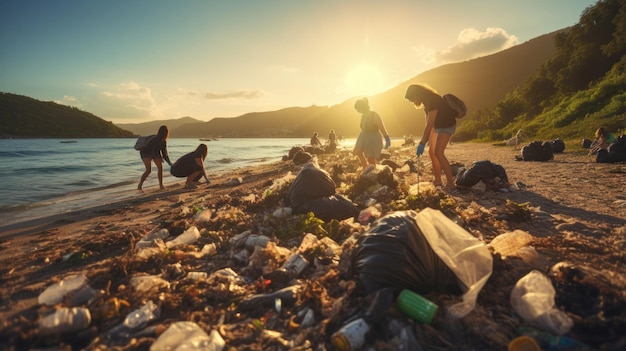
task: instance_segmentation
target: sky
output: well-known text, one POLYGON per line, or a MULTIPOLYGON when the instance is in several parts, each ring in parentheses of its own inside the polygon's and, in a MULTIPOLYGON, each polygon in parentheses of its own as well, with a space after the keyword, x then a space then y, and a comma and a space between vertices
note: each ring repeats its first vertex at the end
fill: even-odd
POLYGON ((381 93, 434 67, 488 55, 577 23, 584 9, 597 3, 590 0, 436 0, 91 0, 1 0, 0 5, 0 91, 72 106, 114 123, 134 123, 190 117, 204 121, 217 117, 235 117, 251 112, 271 111, 294 106, 332 106, 351 98, 381 93))

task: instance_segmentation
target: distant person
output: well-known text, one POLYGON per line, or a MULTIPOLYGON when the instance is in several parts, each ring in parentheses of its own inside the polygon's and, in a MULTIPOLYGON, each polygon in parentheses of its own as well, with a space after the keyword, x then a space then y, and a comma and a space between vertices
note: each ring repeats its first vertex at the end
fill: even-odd
POLYGON ((592 142, 591 147, 589 154, 592 155, 596 154, 599 150, 604 149, 608 149, 609 145, 617 141, 617 140, 613 134, 607 131, 604 127, 599 127, 595 133, 595 140, 592 142))
POLYGON ((184 155, 175 162, 171 168, 171 174, 176 177, 180 178, 187 177, 185 184, 185 188, 193 189, 200 185, 200 179, 204 177, 207 185, 210 183, 205 171, 204 162, 208 153, 208 149, 206 144, 200 144, 194 151, 184 155))
POLYGON ((335 133, 333 129, 331 129, 329 134, 328 137, 327 142, 325 146, 325 150, 327 153, 331 153, 335 151, 337 147, 337 138, 335 133))
POLYGON ((321 141, 320 140, 318 134, 318 132, 314 132, 313 136, 311 137, 310 142, 311 146, 316 147, 321 147, 322 145, 321 141))
POLYGON ((381 133, 385 139, 385 149, 390 148, 390 138, 380 115, 374 111, 370 110, 369 102, 367 98, 363 98, 356 101, 354 106, 356 111, 361 113, 361 117, 360 126, 361 130, 354 147, 353 154, 359 158, 361 165, 364 169, 369 165, 376 165, 376 161, 380 159, 381 155, 381 151, 383 147, 381 133))
POLYGON ((420 141, 417 146, 416 153, 419 158, 422 155, 426 144, 430 142, 429 147, 429 155, 432 161, 432 165, 434 178, 434 186, 441 187, 450 194, 457 195, 458 191, 454 185, 454 178, 450 164, 444 153, 449 142, 456 129, 456 119, 441 96, 433 89, 424 85, 419 85, 415 84, 408 87, 405 94, 405 98, 414 104, 416 108, 423 106, 426 118, 426 124, 420 141), (443 187, 441 174, 442 170, 446 178, 446 183, 443 187))
POLYGON ((337 143, 337 137, 335 133, 334 129, 331 129, 328 138, 328 143, 331 145, 336 145, 337 143))
POLYGON ((140 150, 140 156, 145 166, 145 172, 142 174, 141 179, 138 185, 138 190, 142 190, 143 184, 152 171, 151 164, 153 161, 158 170, 158 178, 160 189, 165 189, 163 182, 163 159, 171 166, 172 164, 169 158, 169 155, 167 149, 167 140, 169 136, 169 131, 166 125, 162 125, 159 129, 156 137, 151 140, 146 147, 140 150))

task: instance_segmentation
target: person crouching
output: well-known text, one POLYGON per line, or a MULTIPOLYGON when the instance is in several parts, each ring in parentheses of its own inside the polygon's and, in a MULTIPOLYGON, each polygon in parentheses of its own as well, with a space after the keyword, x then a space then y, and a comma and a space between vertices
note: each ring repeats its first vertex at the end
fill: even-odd
POLYGON ((180 178, 187 177, 185 185, 185 188, 193 189, 200 185, 200 179, 204 177, 206 180, 206 184, 210 184, 204 166, 204 161, 207 157, 208 151, 206 144, 200 144, 195 151, 186 154, 178 159, 171 167, 171 174, 176 177, 180 178))

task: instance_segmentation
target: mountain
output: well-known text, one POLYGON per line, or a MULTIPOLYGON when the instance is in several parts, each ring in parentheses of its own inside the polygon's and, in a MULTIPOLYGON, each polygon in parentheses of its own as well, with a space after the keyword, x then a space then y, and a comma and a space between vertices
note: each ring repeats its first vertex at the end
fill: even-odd
POLYGON ((74 108, 52 102, 40 101, 29 97, 7 93, 0 93, 0 137, 66 138, 85 138, 132 137, 134 133, 122 129, 90 113, 74 108))
POLYGON ((170 132, 170 137, 182 137, 175 132, 176 129, 184 125, 191 125, 197 123, 202 123, 202 121, 189 117, 182 117, 182 118, 170 120, 158 120, 147 122, 141 123, 115 124, 121 128, 130 131, 138 135, 148 135, 155 134, 161 125, 167 125, 170 132))
MULTIPOLYGON (((315 131, 324 137, 332 129, 344 137, 358 136, 360 116, 352 107, 358 96, 331 106, 290 107, 275 111, 253 112, 231 118, 217 118, 204 122, 188 117, 170 120, 160 120, 134 124, 119 124, 115 126, 93 115, 78 109, 10 94, 3 94, 0 135, 40 137, 112 137, 154 134, 160 125, 168 125, 171 137, 207 138, 212 137, 298 137, 309 138, 315 131)), ((492 108, 508 94, 528 80, 555 52, 554 39, 558 32, 553 32, 495 54, 463 62, 443 65, 420 74, 387 91, 369 97, 371 107, 381 115, 390 134, 394 137, 410 134, 420 135, 424 124, 423 112, 417 110, 403 98, 406 87, 413 83, 426 83, 442 93, 451 92, 462 98, 468 106, 468 116, 461 121, 471 120, 476 111, 492 108)))
MULTIPOLYGON (((468 120, 478 110, 492 108, 510 92, 521 85, 535 73, 538 68, 554 54, 554 38, 558 31, 537 38, 495 54, 463 62, 443 65, 420 74, 385 92, 369 97, 371 107, 381 115, 390 134, 397 137, 407 134, 420 134, 424 124, 423 113, 417 110, 403 98, 407 86, 413 83, 426 83, 441 93, 451 92, 463 99, 468 107, 468 120)), ((287 108, 275 111, 249 113, 235 118, 215 118, 207 122, 201 122, 173 127, 169 120, 159 122, 170 126, 171 134, 181 137, 285 137, 309 137, 317 130, 323 137, 332 129, 346 137, 358 136, 360 116, 352 107, 358 96, 335 105, 328 107, 316 106, 287 108)), ((128 125, 120 125, 129 130, 137 131, 128 125)))

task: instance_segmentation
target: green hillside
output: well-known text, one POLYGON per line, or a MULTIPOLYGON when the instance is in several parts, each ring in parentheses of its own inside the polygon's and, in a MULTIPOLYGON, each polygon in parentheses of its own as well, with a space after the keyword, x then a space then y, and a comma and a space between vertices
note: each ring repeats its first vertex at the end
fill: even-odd
MULTIPOLYGON (((423 128, 423 115, 404 99, 404 91, 408 85, 417 82, 425 82, 443 92, 452 92, 463 97, 469 108, 470 115, 481 109, 492 108, 510 92, 528 80, 555 52, 554 43, 555 33, 550 33, 498 53, 464 62, 444 65, 425 72, 383 93, 368 97, 371 105, 383 118, 387 128, 392 136, 398 137, 407 134, 417 135, 423 128)), ((309 137, 316 131, 325 137, 331 128, 346 137, 356 137, 360 131, 359 124, 360 116, 353 108, 355 100, 361 97, 355 97, 333 106, 292 107, 274 111, 249 113, 236 118, 215 118, 208 122, 201 122, 170 129, 174 135, 189 137, 257 137, 261 136, 276 137, 309 137)))
POLYGON ((50 102, 44 102, 24 96, 6 93, 0 93, 0 137, 67 138, 95 138, 118 137, 132 137, 134 133, 122 129, 90 113, 71 107, 50 102))
POLYGON ((555 39, 556 52, 529 80, 509 94, 492 109, 480 111, 473 121, 467 121, 461 125, 455 138, 459 139, 505 140, 512 136, 517 130, 522 129, 533 139, 544 140, 558 137, 565 140, 592 138, 596 129, 602 125, 614 133, 623 134, 626 128, 626 0, 604 0, 584 11, 577 25, 557 35, 555 39))
MULTIPOLYGON (((520 128, 533 139, 541 140, 559 138, 566 140, 591 138, 598 127, 603 126, 615 133, 623 133, 626 127, 626 0, 602 0, 584 11, 575 26, 539 37, 499 53, 467 61, 441 66, 425 72, 385 92, 369 97, 371 107, 381 115, 392 137, 400 137, 407 134, 420 135, 424 125, 423 113, 414 109, 404 98, 405 87, 414 83, 426 83, 442 93, 451 92, 463 98, 468 106, 468 116, 461 120, 454 138, 458 141, 470 140, 501 141, 509 138, 520 128)), ((188 117, 175 120, 154 121, 132 125, 120 125, 138 134, 150 134, 162 124, 169 125, 172 137, 296 137, 309 138, 314 131, 325 137, 330 129, 346 137, 355 137, 359 132, 359 116, 352 106, 358 96, 332 106, 290 107, 276 111, 252 112, 236 118, 215 118, 208 122, 201 122, 188 117)), ((3 93, 0 97, 0 136, 25 137, 109 137, 131 136, 129 132, 86 112, 49 102, 42 102, 22 96, 3 93)))

